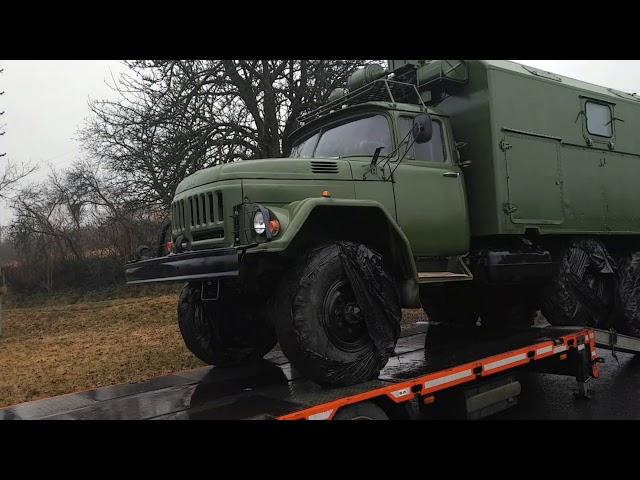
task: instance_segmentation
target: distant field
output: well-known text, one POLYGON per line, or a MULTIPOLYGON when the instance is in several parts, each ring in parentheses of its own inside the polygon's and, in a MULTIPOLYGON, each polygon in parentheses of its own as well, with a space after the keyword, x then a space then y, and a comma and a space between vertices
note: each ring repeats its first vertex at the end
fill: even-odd
MULTIPOLYGON (((148 297, 128 298, 62 305, 4 309, 3 335, 0 339, 0 407, 31 400, 120 383, 137 382, 155 376, 203 365, 183 345, 176 319, 176 294, 148 297)), ((421 311, 406 310, 402 323, 407 324, 424 318, 421 311)))

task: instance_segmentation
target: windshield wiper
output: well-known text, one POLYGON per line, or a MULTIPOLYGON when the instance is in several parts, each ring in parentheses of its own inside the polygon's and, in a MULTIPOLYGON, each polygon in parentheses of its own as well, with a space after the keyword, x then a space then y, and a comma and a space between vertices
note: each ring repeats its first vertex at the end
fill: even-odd
POLYGON ((381 147, 377 147, 372 158, 370 166, 372 171, 376 168, 378 158, 379 158, 381 150, 385 147, 383 146, 379 146, 381 147))
MULTIPOLYGON (((383 157, 383 159, 380 163, 382 170, 382 179, 385 181, 392 179, 393 174, 399 165, 406 156, 409 150, 413 146, 413 142, 409 145, 407 145, 402 157, 398 161, 398 163, 394 169, 386 179, 384 176, 384 169, 392 158, 404 145, 408 143, 408 138, 411 133, 411 129, 398 144, 398 146, 391 152, 383 157)), ((378 165, 381 150, 386 147, 382 146, 376 149, 372 158, 369 171, 370 173, 374 174, 378 165)), ((367 172, 365 172, 362 179, 366 178, 367 172)))

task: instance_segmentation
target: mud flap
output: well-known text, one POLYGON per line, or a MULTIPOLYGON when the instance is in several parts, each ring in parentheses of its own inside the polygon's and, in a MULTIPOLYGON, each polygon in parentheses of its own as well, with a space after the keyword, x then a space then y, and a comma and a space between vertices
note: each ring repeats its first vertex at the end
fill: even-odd
POLYGON ((557 273, 552 283, 543 294, 542 310, 544 315, 552 325, 584 325, 596 327, 608 328, 613 307, 616 276, 616 264, 599 241, 592 239, 584 239, 571 242, 563 253, 557 273))
POLYGON ((380 370, 394 353, 395 346, 400 334, 400 324, 402 316, 398 293, 393 281, 385 271, 383 267, 382 257, 363 245, 349 242, 337 242, 339 249, 339 257, 342 263, 345 273, 349 280, 355 296, 364 316, 368 333, 375 347, 376 361, 380 370))

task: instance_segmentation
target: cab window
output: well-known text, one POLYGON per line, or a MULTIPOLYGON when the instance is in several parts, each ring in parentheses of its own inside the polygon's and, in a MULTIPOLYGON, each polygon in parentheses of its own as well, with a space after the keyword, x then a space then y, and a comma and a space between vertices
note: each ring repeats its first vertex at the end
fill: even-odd
POLYGON ((433 129, 433 133, 430 141, 422 144, 417 144, 413 142, 410 132, 413 125, 413 119, 410 117, 400 117, 399 127, 399 142, 409 134, 405 143, 406 146, 401 150, 401 155, 406 152, 406 158, 420 161, 439 162, 445 162, 446 159, 442 134, 442 123, 434 119, 432 123, 433 129))

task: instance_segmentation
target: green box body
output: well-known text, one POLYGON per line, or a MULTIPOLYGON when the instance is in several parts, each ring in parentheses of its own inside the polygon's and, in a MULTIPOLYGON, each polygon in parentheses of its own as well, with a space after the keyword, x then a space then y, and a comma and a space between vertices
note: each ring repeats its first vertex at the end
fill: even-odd
POLYGON ((449 116, 456 141, 468 144, 459 150, 463 161, 471 161, 471 166, 464 170, 472 237, 524 233, 528 229, 535 229, 541 234, 640 234, 640 211, 637 206, 640 171, 640 100, 631 95, 505 61, 467 61, 468 82, 438 104, 438 109, 449 116), (612 134, 610 138, 588 132, 585 111, 585 102, 608 105, 612 114, 612 134))

